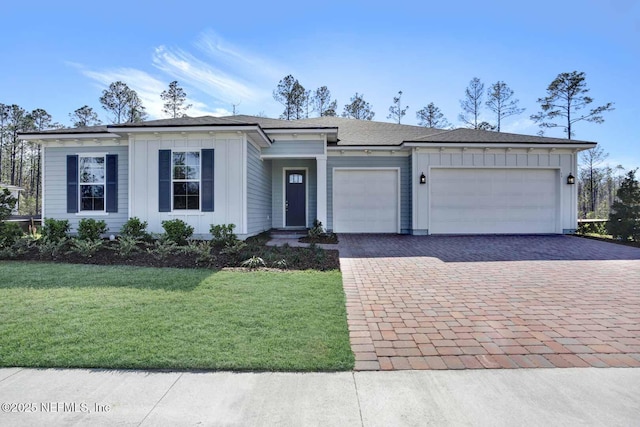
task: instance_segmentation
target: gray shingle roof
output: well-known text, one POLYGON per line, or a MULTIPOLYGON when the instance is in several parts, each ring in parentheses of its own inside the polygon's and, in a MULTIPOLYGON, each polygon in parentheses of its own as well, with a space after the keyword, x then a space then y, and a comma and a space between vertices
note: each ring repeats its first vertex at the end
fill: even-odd
POLYGON ((69 128, 55 129, 43 131, 35 132, 21 132, 21 135, 30 135, 53 134, 88 134, 95 133, 93 134, 104 133, 109 133, 106 125, 101 125, 99 126, 91 126, 85 127, 69 128))
POLYGON ((137 127, 167 127, 228 126, 257 125, 270 134, 279 129, 319 129, 338 128, 338 146, 380 146, 385 145, 396 146, 406 142, 430 144, 443 143, 460 143, 481 144, 494 143, 517 144, 584 144, 593 142, 479 130, 461 128, 452 130, 436 129, 410 125, 335 117, 323 117, 295 120, 285 120, 245 115, 221 117, 208 116, 153 120, 137 123, 130 123, 114 125, 59 129, 40 132, 27 132, 23 135, 58 134, 91 134, 108 133, 112 130, 137 127))
POLYGON ((339 117, 321 117, 315 118, 299 120, 299 122, 323 126, 338 127, 338 137, 339 141, 337 145, 400 145, 402 142, 437 133, 444 131, 440 129, 434 129, 417 126, 407 125, 401 125, 393 123, 351 119, 339 117))
POLYGON ((434 134, 423 136, 418 138, 405 141, 406 142, 443 143, 476 143, 480 144, 485 143, 505 143, 518 144, 522 143, 533 144, 577 144, 592 143, 594 142, 573 140, 508 133, 483 130, 477 130, 471 129, 459 128, 452 130, 444 131, 434 134))

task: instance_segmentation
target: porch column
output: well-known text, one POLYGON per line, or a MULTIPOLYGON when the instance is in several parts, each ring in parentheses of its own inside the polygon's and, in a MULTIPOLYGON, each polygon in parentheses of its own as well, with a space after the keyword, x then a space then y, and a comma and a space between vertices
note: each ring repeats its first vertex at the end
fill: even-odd
POLYGON ((322 222, 324 228, 326 229, 328 225, 327 222, 327 155, 316 156, 317 184, 317 219, 322 222))

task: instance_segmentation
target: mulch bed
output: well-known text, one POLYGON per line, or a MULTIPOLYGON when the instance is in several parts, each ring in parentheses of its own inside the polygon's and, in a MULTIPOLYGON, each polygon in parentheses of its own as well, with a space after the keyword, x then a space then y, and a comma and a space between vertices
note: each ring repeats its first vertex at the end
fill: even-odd
POLYGON ((311 238, 313 237, 306 236, 299 238, 298 241, 304 243, 327 244, 337 244, 339 243, 337 235, 334 233, 330 233, 328 234, 324 234, 320 236, 311 238))
POLYGON ((247 246, 235 254, 221 253, 221 247, 213 247, 211 251, 214 257, 210 262, 199 262, 196 255, 177 251, 165 257, 160 258, 157 253, 147 252, 154 247, 150 243, 139 243, 140 251, 132 253, 126 257, 122 257, 118 251, 118 242, 105 240, 103 246, 96 253, 89 257, 77 253, 70 250, 70 246, 54 258, 41 254, 37 247, 31 248, 25 253, 8 259, 28 261, 42 261, 79 264, 112 265, 122 265, 152 267, 192 268, 208 268, 217 270, 230 267, 241 267, 242 262, 254 256, 262 258, 267 268, 273 267, 274 262, 286 260, 286 269, 293 270, 328 270, 339 269, 339 255, 337 250, 324 250, 320 248, 302 248, 285 246, 273 247, 264 245, 269 238, 261 235, 246 240, 247 246))

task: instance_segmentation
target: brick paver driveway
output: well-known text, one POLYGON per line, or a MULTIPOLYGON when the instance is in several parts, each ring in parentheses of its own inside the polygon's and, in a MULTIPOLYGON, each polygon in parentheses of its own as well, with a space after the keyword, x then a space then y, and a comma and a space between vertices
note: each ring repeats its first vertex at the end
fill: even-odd
POLYGON ((356 370, 570 367, 640 366, 640 249, 569 236, 423 236, 341 235, 340 258, 348 308, 348 317, 352 347, 356 354, 356 370))

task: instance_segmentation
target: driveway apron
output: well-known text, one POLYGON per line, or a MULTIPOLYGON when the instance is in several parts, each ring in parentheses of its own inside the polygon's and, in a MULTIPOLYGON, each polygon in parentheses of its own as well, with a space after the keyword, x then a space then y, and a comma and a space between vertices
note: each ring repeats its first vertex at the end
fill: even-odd
POLYGON ((570 236, 408 236, 386 235, 340 235, 340 260, 346 294, 351 345, 356 357, 356 370, 452 369, 567 367, 640 367, 640 249, 570 236))

